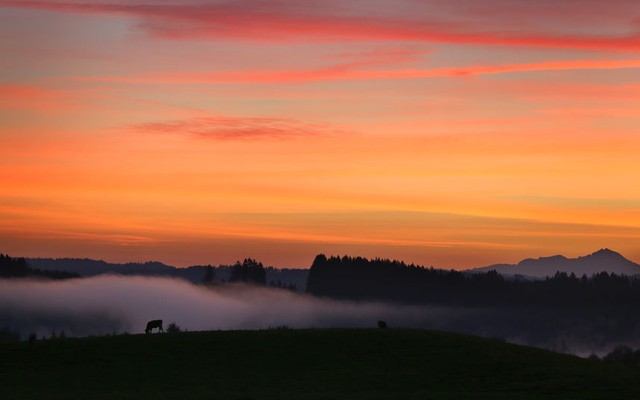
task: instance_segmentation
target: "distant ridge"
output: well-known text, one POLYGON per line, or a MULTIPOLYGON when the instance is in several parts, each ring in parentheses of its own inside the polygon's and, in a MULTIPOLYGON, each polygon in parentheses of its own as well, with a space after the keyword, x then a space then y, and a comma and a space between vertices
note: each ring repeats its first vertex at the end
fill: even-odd
POLYGON ((152 262, 136 263, 132 262, 124 264, 110 263, 100 260, 73 258, 59 258, 55 259, 47 258, 28 258, 27 261, 32 267, 44 270, 50 270, 54 269, 64 271, 76 273, 82 276, 92 276, 109 273, 128 275, 170 276, 174 274, 177 268, 158 262, 152 262))
MULTIPOLYGON (((498 264, 462 271, 466 273, 476 273, 494 271, 506 276, 519 276, 535 278, 542 278, 555 275, 557 271, 569 274, 573 273, 579 277, 583 275, 590 276, 601 272, 614 273, 620 275, 640 275, 640 265, 633 262, 616 252, 605 248, 588 255, 575 258, 570 258, 560 255, 545 257, 525 259, 516 264, 498 264)), ((123 264, 111 263, 100 260, 68 258, 53 259, 49 258, 27 258, 28 265, 43 270, 53 270, 64 271, 78 274, 82 276, 92 276, 110 273, 125 275, 161 276, 185 279, 195 283, 201 282, 205 272, 206 266, 193 266, 185 268, 178 268, 158 262, 130 263, 123 264)), ((278 269, 269 267, 267 271, 267 282, 278 281, 295 284, 300 290, 304 290, 309 270, 278 269)), ((230 267, 226 266, 215 267, 216 280, 227 280, 230 272, 230 267)))
POLYGON ((559 255, 534 259, 530 258, 521 261, 517 264, 497 264, 469 270, 468 272, 487 272, 493 270, 504 275, 520 275, 539 278, 555 275, 556 272, 564 272, 568 274, 574 273, 578 277, 584 275, 590 276, 601 272, 614 273, 620 275, 635 275, 640 274, 640 265, 629 260, 620 254, 609 249, 605 248, 588 255, 575 258, 569 258, 559 255))
MULTIPOLYGON (((183 279, 195 283, 201 283, 205 274, 207 266, 199 265, 179 268, 154 261, 143 262, 113 263, 85 258, 27 258, 26 260, 31 267, 46 271, 64 271, 86 277, 108 274, 114 274, 132 276, 145 276, 166 277, 183 279)), ((272 282, 288 285, 293 284, 301 291, 305 290, 308 270, 266 267, 267 285, 272 282)), ((215 279, 219 281, 228 281, 230 277, 232 266, 214 266, 215 279)))

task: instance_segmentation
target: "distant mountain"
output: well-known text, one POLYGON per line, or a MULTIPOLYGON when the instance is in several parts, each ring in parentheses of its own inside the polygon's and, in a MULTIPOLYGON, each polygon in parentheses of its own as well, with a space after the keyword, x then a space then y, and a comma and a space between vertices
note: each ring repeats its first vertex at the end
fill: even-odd
MULTIPOLYGON (((158 262, 130 263, 109 263, 101 260, 70 258, 30 258, 26 260, 30 267, 46 271, 63 271, 87 277, 105 274, 169 277, 184 279, 193 283, 201 283, 205 275, 207 266, 201 265, 179 268, 158 262)), ((294 285, 298 291, 304 291, 309 270, 303 269, 282 269, 267 267, 266 272, 267 286, 273 282, 285 285, 294 285)), ((215 281, 229 281, 232 267, 221 265, 214 268, 215 281)))
POLYGON ((487 272, 493 270, 501 274, 514 276, 519 275, 541 278, 555 275, 556 272, 564 272, 568 274, 574 273, 578 277, 585 275, 590 276, 600 272, 614 273, 620 275, 633 275, 640 274, 640 265, 633 262, 627 259, 620 254, 609 249, 602 249, 591 254, 576 258, 569 258, 559 255, 534 259, 531 258, 523 260, 517 264, 497 264, 475 269, 469 270, 469 272, 487 272))
POLYGON ((52 269, 50 270, 41 270, 30 266, 24 258, 13 258, 7 255, 0 253, 0 278, 27 278, 50 279, 62 279, 79 278, 80 274, 52 269))
POLYGON ((177 268, 158 262, 132 263, 121 264, 109 263, 101 260, 68 258, 59 258, 55 259, 47 258, 30 258, 26 260, 31 267, 46 270, 56 270, 76 273, 82 276, 92 276, 111 273, 126 275, 173 276, 177 268))

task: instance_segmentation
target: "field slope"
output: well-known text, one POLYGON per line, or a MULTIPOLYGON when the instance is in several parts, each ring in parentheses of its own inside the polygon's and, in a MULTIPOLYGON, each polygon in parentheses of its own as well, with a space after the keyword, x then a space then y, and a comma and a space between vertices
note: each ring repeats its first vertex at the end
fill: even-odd
POLYGON ((132 335, 40 341, 31 346, 27 343, 0 343, 0 398, 9 399, 341 399, 457 399, 463 398, 510 399, 565 399, 640 398, 640 370, 480 338, 432 331, 387 329, 301 330, 276 329, 257 331, 226 331, 144 335, 132 335))

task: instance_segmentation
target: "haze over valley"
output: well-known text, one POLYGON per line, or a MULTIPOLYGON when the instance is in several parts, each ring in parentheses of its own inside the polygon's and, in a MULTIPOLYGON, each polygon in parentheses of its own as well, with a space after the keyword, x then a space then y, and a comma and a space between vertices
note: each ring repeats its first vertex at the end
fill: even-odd
POLYGON ((23 336, 33 332, 42 337, 54 335, 79 336, 143 332, 147 319, 158 318, 173 322, 187 330, 263 329, 280 327, 297 328, 338 328, 375 327, 376 321, 385 320, 391 327, 434 329, 472 334, 584 355, 594 353, 603 354, 620 344, 633 345, 638 341, 635 334, 640 328, 640 319, 631 311, 635 302, 640 305, 638 265, 611 250, 603 249, 581 258, 547 257, 525 260, 516 266, 505 267, 506 275, 492 267, 465 271, 441 270, 410 265, 397 261, 318 255, 309 271, 266 268, 252 258, 229 266, 197 266, 179 269, 156 262, 121 264, 111 264, 100 261, 75 259, 30 259, 23 266, 14 258, 4 257, 7 263, 0 271, 10 271, 24 277, 0 280, 0 325, 23 336), (558 269, 550 273, 549 262, 558 269), (623 266, 629 274, 619 274, 623 266))

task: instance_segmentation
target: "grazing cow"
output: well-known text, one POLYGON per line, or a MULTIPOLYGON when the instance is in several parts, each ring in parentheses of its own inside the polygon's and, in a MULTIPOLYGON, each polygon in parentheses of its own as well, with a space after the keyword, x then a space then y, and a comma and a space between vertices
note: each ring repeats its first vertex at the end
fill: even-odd
POLYGON ((383 328, 387 328, 387 324, 386 321, 380 320, 378 322, 378 328, 385 329, 383 328))
POLYGON ((147 323, 145 331, 146 334, 151 333, 154 328, 158 328, 158 331, 164 332, 163 327, 163 321, 161 320, 152 320, 147 323))

